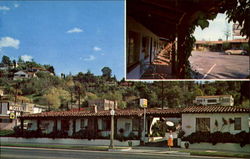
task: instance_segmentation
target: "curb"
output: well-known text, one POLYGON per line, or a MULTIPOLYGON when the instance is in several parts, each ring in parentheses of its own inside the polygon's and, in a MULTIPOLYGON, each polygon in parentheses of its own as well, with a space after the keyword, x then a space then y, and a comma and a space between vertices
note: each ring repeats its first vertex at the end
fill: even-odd
POLYGON ((109 152, 124 152, 129 151, 133 148, 129 147, 131 148, 118 149, 112 148, 114 149, 108 149, 109 152))

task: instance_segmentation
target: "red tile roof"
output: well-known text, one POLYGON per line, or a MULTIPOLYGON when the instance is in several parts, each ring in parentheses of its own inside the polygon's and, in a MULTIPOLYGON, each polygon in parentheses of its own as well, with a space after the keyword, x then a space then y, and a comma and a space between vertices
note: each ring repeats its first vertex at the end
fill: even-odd
MULTIPOLYGON (((71 111, 56 111, 44 112, 36 114, 27 114, 22 116, 21 118, 35 118, 39 117, 43 118, 50 117, 88 117, 94 116, 99 117, 110 116, 110 111, 106 110, 100 110, 95 113, 92 111, 87 110, 75 111, 69 110, 71 111)), ((172 109, 147 109, 147 115, 173 115, 180 116, 182 108, 174 108, 172 109)), ((143 114, 143 110, 141 109, 123 109, 121 110, 115 110, 115 116, 142 116, 143 114)))
MULTIPOLYGON (((250 113, 250 109, 237 107, 233 106, 188 106, 190 107, 180 108, 159 109, 152 109, 154 108, 147 109, 147 112, 146 112, 148 116, 163 116, 180 117, 181 113, 250 113)), ((19 118, 29 119, 34 118, 46 118, 65 117, 106 117, 110 116, 110 111, 106 110, 99 110, 96 114, 92 111, 86 110, 74 111, 76 110, 72 110, 68 111, 56 111, 44 112, 36 114, 26 114, 19 118)), ((123 109, 119 110, 115 110, 115 116, 122 117, 134 116, 138 116, 139 117, 143 115, 143 110, 141 109, 123 109)))
POLYGON ((237 107, 233 106, 214 106, 210 105, 212 106, 193 106, 187 107, 182 110, 182 113, 250 113, 250 109, 237 107))
POLYGON ((213 96, 198 96, 195 98, 212 98, 225 97, 231 97, 233 95, 215 95, 213 96))

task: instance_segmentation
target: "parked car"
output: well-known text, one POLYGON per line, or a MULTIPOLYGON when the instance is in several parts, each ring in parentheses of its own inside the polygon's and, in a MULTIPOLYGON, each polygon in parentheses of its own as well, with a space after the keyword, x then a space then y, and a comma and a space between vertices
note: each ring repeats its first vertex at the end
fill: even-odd
POLYGON ((235 48, 237 49, 233 48, 235 49, 230 49, 225 51, 226 54, 231 55, 247 55, 247 51, 240 49, 239 49, 235 48))

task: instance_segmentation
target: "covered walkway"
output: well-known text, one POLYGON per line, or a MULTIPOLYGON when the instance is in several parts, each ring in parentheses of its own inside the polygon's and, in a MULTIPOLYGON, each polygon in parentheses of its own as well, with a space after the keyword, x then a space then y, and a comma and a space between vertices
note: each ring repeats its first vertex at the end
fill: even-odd
POLYGON ((169 44, 157 55, 152 63, 142 76, 141 79, 174 79, 177 78, 173 75, 172 70, 171 58, 172 44, 169 44))

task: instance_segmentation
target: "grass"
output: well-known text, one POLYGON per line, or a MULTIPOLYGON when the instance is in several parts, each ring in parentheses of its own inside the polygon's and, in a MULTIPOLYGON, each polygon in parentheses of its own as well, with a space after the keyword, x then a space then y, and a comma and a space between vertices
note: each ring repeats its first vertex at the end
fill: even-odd
POLYGON ((14 131, 12 130, 0 130, 0 136, 4 136, 9 135, 14 133, 14 131))
MULTIPOLYGON (((39 144, 41 145, 35 144, 25 144, 21 143, 23 144, 15 143, 1 143, 1 146, 7 146, 20 147, 24 147, 41 148, 63 149, 67 149, 84 150, 91 150, 102 151, 106 151, 110 148, 107 146, 86 146, 70 145, 53 145, 39 144)), ((115 149, 122 149, 127 148, 129 147, 115 147, 115 149)))
POLYGON ((229 152, 213 151, 209 152, 202 150, 204 151, 200 150, 201 151, 197 150, 183 150, 179 152, 188 152, 191 154, 189 155, 202 156, 210 156, 225 157, 231 157, 246 158, 250 158, 250 154, 249 153, 245 153, 241 152, 243 153, 238 152, 240 153, 229 152))

